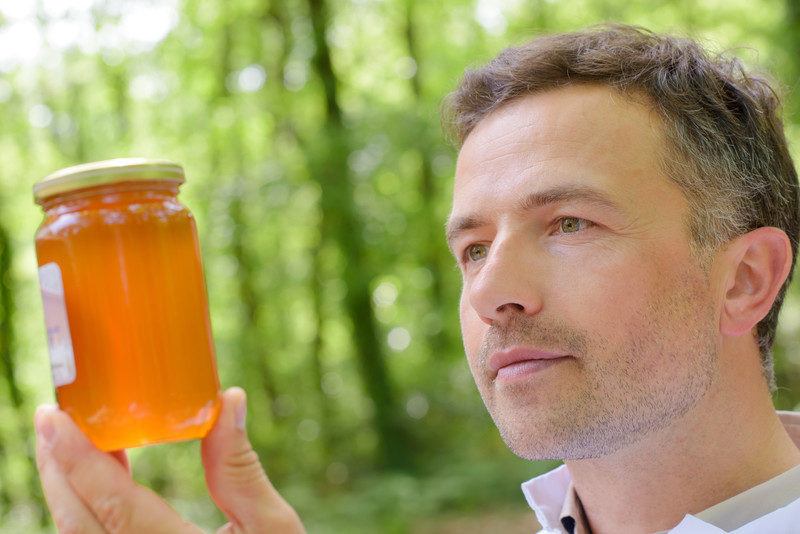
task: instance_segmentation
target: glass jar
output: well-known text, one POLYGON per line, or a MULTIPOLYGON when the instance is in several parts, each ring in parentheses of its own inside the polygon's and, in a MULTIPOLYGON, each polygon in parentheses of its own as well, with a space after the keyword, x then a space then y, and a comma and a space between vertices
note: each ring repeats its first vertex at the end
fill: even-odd
POLYGON ((46 215, 36 234, 36 248, 56 400, 99 449, 108 451, 167 441, 201 438, 209 431, 219 413, 220 393, 199 245, 193 214, 177 200, 178 188, 185 180, 182 167, 167 161, 132 158, 106 161, 64 168, 34 185, 34 198, 46 215))

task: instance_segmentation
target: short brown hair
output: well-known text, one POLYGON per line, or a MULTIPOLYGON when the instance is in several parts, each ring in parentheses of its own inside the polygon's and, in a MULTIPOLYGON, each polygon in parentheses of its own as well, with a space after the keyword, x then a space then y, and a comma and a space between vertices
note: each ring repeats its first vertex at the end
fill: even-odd
MULTIPOLYGON (((687 226, 694 250, 701 261, 736 236, 767 225, 784 230, 792 245, 792 272, 796 261, 800 223, 797 176, 787 145, 780 116, 780 99, 765 76, 748 73, 738 59, 722 55, 711 57, 695 40, 657 34, 640 27, 617 24, 606 24, 575 32, 541 36, 523 45, 505 49, 485 66, 467 71, 457 89, 446 98, 443 109, 443 124, 459 146, 479 122, 494 110, 517 98, 570 84, 588 83, 605 84, 634 97, 643 95, 662 120, 666 142, 662 163, 665 174, 681 188, 689 204, 687 226)), ((776 391, 772 354, 778 314, 792 275, 791 270, 770 311, 757 325, 757 339, 761 355, 763 373, 771 391, 776 391)))

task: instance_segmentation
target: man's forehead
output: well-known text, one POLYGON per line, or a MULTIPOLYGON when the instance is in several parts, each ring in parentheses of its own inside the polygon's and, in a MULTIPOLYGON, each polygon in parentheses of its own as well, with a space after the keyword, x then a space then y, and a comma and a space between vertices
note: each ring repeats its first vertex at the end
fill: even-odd
POLYGON ((494 189, 504 190, 518 182, 542 181, 552 185, 554 181, 568 180, 589 181, 598 187, 627 190, 636 188, 638 181, 645 177, 651 182, 661 174, 661 154, 663 145, 657 117, 647 107, 610 88, 589 85, 562 88, 524 97, 507 104, 484 118, 467 138, 460 152, 456 168, 455 197, 462 190, 480 188, 492 193, 494 189))
POLYGON ((524 165, 528 160, 539 161, 555 155, 581 156, 618 161, 622 159, 636 163, 653 162, 653 149, 660 149, 662 145, 660 121, 652 110, 641 103, 610 87, 589 84, 567 86, 519 98, 504 105, 484 117, 466 139, 459 154, 456 177, 464 167, 472 168, 495 163, 506 163, 509 159, 524 165))
POLYGON ((575 86, 524 97, 497 110, 480 122, 464 143, 457 162, 452 209, 448 224, 449 230, 473 219, 483 221, 500 214, 516 211, 522 198, 543 193, 561 201, 587 200, 588 195, 574 195, 574 190, 593 191, 595 207, 601 195, 629 220, 662 220, 671 227, 672 219, 681 220, 686 207, 686 200, 680 188, 664 174, 662 162, 664 142, 660 121, 654 112, 639 100, 634 100, 615 90, 596 86, 575 86), (547 191, 565 189, 573 192, 553 196, 547 191))

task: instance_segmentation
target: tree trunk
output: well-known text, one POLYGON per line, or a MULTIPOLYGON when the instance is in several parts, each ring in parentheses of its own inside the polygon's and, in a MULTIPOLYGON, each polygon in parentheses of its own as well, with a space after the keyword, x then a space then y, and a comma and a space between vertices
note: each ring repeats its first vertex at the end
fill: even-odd
MULTIPOLYGON (((800 0, 787 0, 786 7, 786 27, 782 35, 777 36, 787 40, 787 54, 791 62, 788 66, 785 85, 792 88, 797 87, 800 82, 800 0)), ((785 106, 787 111, 787 122, 800 123, 800 98, 795 91, 787 94, 787 101, 785 106)))
MULTIPOLYGON (((442 276, 444 248, 443 222, 438 220, 435 212, 436 198, 439 193, 436 189, 432 166, 431 144, 423 135, 417 150, 421 160, 420 177, 420 191, 423 204, 421 212, 421 235, 425 236, 422 244, 424 264, 431 272, 432 280, 430 296, 431 307, 437 314, 448 305, 445 283, 442 276)), ((422 65, 414 22, 414 7, 417 0, 406 0, 405 23, 405 37, 409 55, 416 65, 415 71, 410 80, 414 97, 415 109, 424 109, 425 104, 422 90, 421 69, 422 65)), ((430 338, 434 354, 446 354, 451 347, 458 346, 449 339, 447 330, 442 327, 430 338)), ((426 124, 425 120, 420 120, 420 125, 426 124)), ((456 352, 456 356, 460 357, 460 353, 456 352)))
POLYGON ((0 225, 0 361, 2 365, 3 378, 7 385, 10 399, 12 404, 17 412, 21 409, 23 402, 23 397, 15 377, 15 365, 13 356, 14 344, 13 331, 14 303, 13 298, 12 261, 12 254, 10 237, 5 227, 0 225))
MULTIPOLYGON (((267 397, 273 420, 277 422, 276 404, 277 392, 273 376, 268 364, 267 342, 260 330, 260 305, 261 299, 255 279, 255 271, 251 254, 247 247, 246 237, 248 225, 242 203, 245 192, 245 182, 244 151, 242 145, 241 132, 237 126, 232 126, 229 139, 236 162, 236 177, 231 189, 228 207, 229 222, 232 228, 230 248, 237 267, 238 292, 241 303, 241 311, 242 321, 239 348, 243 361, 254 363, 260 385, 267 397)), ((232 96, 227 86, 226 81, 231 71, 232 35, 233 30, 232 21, 228 20, 223 29, 223 38, 217 82, 215 105, 224 102, 230 103, 232 96)), ((220 168, 219 161, 216 166, 220 168)))
MULTIPOLYGON (((322 331, 324 322, 323 297, 324 274, 322 268, 320 257, 326 238, 326 234, 321 227, 319 238, 310 252, 312 267, 308 282, 312 299, 314 333, 310 345, 309 361, 314 383, 320 418, 320 437, 322 444, 323 461, 327 462, 334 456, 336 443, 335 434, 334 407, 331 398, 327 395, 322 386, 326 367, 322 353, 324 342, 322 331)), ((277 125, 277 131, 288 136, 300 147, 303 154, 307 154, 309 149, 306 143, 298 136, 293 120, 292 102, 294 98, 286 89, 284 84, 285 70, 294 44, 289 16, 282 3, 272 1, 264 9, 261 19, 263 25, 274 24, 281 33, 282 47, 272 68, 278 75, 274 77, 272 93, 280 96, 280 100, 286 104, 271 114, 277 125)), ((310 164, 308 158, 303 159, 306 169, 310 164)), ((265 62, 264 67, 266 71, 270 72, 270 66, 265 62)), ((265 102, 265 106, 269 106, 272 102, 265 102)), ((260 51, 263 56, 265 51, 260 51)))
MULTIPOLYGON (((14 306, 12 294, 12 282, 11 275, 12 255, 10 237, 4 226, 0 225, 0 361, 2 365, 3 378, 6 384, 10 399, 18 415, 22 401, 22 397, 16 382, 14 372, 13 347, 13 326, 14 306)), ((0 456, 3 460, 2 478, 0 482, 0 502, 3 514, 10 508, 11 501, 7 486, 8 476, 6 457, 6 445, 4 437, 0 438, 0 456)))
POLYGON ((242 199, 244 192, 244 182, 240 174, 236 180, 236 186, 232 191, 228 209, 229 219, 232 226, 231 252, 237 266, 238 290, 242 308, 241 312, 242 320, 240 347, 242 361, 254 362, 259 378, 260 384, 268 399, 273 420, 276 424, 279 419, 276 409, 277 390, 268 363, 268 345, 261 331, 263 326, 259 304, 261 300, 255 279, 255 271, 250 253, 246 244, 246 230, 249 225, 243 214, 242 199))
POLYGON ((388 468, 403 469, 411 467, 408 435, 401 419, 394 387, 387 368, 371 303, 369 283, 373 277, 367 268, 362 233, 363 226, 355 211, 352 187, 347 159, 350 150, 337 93, 338 81, 332 67, 331 54, 326 39, 328 21, 324 0, 308 0, 309 9, 314 33, 315 53, 312 60, 314 69, 323 85, 326 104, 326 116, 320 142, 322 146, 312 166, 312 176, 321 186, 321 225, 324 235, 330 235, 339 246, 348 262, 343 275, 346 286, 345 307, 353 326, 354 348, 365 392, 374 405, 373 423, 378 439, 382 465, 388 468))

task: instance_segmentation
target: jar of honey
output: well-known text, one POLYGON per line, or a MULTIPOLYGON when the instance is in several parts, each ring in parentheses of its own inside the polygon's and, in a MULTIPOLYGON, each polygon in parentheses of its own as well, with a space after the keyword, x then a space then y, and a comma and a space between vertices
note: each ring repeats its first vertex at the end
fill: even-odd
POLYGON ((45 217, 36 234, 36 249, 53 379, 58 402, 99 449, 108 451, 167 441, 201 438, 209 431, 219 413, 220 395, 205 285, 196 228, 192 214, 177 198, 179 187, 185 180, 182 167, 169 161, 129 158, 79 165, 61 170, 34 184, 34 201, 44 209, 45 217))

